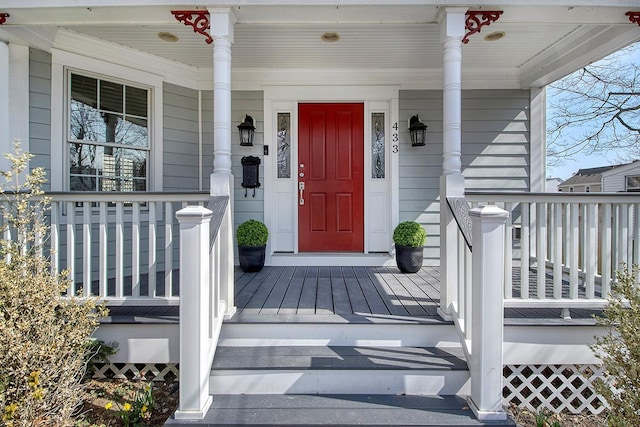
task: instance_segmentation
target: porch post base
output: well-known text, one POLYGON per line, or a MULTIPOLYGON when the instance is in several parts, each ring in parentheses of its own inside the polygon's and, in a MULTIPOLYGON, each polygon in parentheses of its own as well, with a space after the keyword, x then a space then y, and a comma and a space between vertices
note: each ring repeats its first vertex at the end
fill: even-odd
POLYGON ((236 313, 237 312, 237 308, 236 306, 232 306, 234 307, 230 307, 225 313, 224 316, 224 320, 228 320, 232 318, 236 313))
POLYGON ((210 394, 205 401, 201 409, 193 410, 177 410, 174 414, 174 419, 179 420, 203 420, 213 402, 213 398, 210 394))
POLYGON ((472 397, 470 395, 467 399, 469 406, 474 414, 478 420, 483 421, 502 421, 507 419, 507 413, 501 408, 497 410, 480 410, 477 406, 473 401, 472 397))
POLYGON ((453 317, 450 313, 446 312, 440 307, 437 308, 437 313, 443 320, 448 321, 453 321, 453 317))

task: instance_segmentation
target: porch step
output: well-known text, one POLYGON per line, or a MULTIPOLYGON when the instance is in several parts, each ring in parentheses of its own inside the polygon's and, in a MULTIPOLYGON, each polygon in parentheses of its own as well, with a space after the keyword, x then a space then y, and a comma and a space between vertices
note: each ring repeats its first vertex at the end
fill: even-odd
POLYGON ((362 394, 352 395, 215 395, 210 409, 203 420, 193 421, 168 420, 165 426, 178 427, 196 426, 225 427, 244 426, 263 427, 285 426, 289 427, 318 426, 344 427, 349 426, 371 427, 388 426, 406 427, 427 426, 453 426, 464 427, 487 426, 517 426, 512 420, 482 422, 475 419, 465 400, 456 396, 411 396, 362 394))
POLYGON ((211 394, 388 394, 452 395, 469 393, 469 373, 461 348, 388 347, 315 346, 257 346, 253 347, 219 347, 213 362, 210 387, 211 394))

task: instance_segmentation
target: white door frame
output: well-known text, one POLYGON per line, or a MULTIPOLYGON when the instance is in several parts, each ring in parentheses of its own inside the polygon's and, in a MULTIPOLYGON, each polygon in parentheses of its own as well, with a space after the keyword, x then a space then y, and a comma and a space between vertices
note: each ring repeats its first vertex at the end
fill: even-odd
POLYGON ((392 125, 398 122, 399 86, 265 86, 264 91, 264 144, 269 146, 269 155, 264 157, 264 218, 270 232, 266 265, 381 265, 387 262, 392 248, 391 236, 393 224, 397 223, 399 214, 398 152, 393 154, 392 125), (364 104, 365 165, 364 188, 365 219, 364 253, 298 254, 298 211, 297 207, 298 193, 297 161, 298 155, 298 104, 312 102, 332 103, 345 102, 364 104), (384 112, 386 121, 386 176, 384 180, 371 180, 371 113, 384 112), (276 121, 278 112, 290 113, 291 179, 277 179, 277 156, 276 121), (380 209, 380 197, 387 198, 387 211, 380 209))

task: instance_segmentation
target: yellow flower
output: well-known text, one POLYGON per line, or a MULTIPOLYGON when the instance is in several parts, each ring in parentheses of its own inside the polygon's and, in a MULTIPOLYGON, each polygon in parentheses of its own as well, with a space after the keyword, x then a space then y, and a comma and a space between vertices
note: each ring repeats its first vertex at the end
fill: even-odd
POLYGON ((33 389, 31 390, 35 390, 39 384, 39 380, 40 372, 38 371, 32 371, 29 376, 28 383, 28 385, 33 389))
POLYGON ((126 402, 123 407, 123 410, 127 412, 131 410, 131 406, 130 403, 126 402))
POLYGON ((12 419, 14 415, 18 408, 18 404, 16 403, 12 403, 4 407, 4 413, 2 417, 3 422, 4 421, 8 421, 12 419))
POLYGON ((109 410, 113 407, 113 403, 112 402, 108 402, 105 406, 106 411, 107 410, 109 410))
POLYGON ((44 396, 44 391, 42 387, 38 388, 34 391, 34 396, 36 400, 42 400, 44 396))
POLYGON ((143 405, 141 408, 141 413, 144 414, 146 413, 148 409, 146 405, 143 405))

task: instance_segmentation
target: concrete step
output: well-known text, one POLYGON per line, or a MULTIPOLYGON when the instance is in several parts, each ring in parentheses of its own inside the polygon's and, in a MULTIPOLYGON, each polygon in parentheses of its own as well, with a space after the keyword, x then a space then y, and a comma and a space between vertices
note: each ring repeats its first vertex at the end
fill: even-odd
POLYGON ((482 422, 475 419, 465 400, 456 396, 410 396, 361 394, 357 395, 215 395, 212 406, 202 421, 184 421, 169 419, 165 425, 173 427, 201 426, 220 427, 248 426, 257 427, 271 427, 280 426, 293 427, 316 426, 344 427, 349 426, 371 427, 388 426, 404 427, 429 426, 450 426, 465 427, 488 426, 517 426, 512 420, 482 422))
POLYGON ((469 393, 469 372, 461 349, 454 347, 427 347, 277 346, 231 347, 218 347, 213 363, 210 390, 211 394, 401 394, 428 395, 463 395, 469 393))

